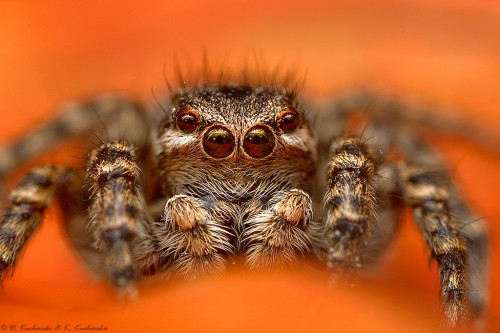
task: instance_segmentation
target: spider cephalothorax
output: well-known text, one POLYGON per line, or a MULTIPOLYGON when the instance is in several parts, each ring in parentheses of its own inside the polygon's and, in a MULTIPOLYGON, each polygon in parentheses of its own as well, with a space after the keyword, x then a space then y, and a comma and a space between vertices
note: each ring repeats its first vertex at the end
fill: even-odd
POLYGON ((172 111, 158 133, 158 164, 160 179, 165 195, 172 198, 166 212, 167 229, 160 232, 159 238, 163 239, 162 250, 168 253, 179 252, 184 253, 178 264, 185 274, 192 274, 187 263, 212 269, 207 263, 207 257, 188 256, 180 243, 184 241, 175 230, 179 227, 184 230, 186 240, 194 232, 201 232, 200 220, 193 221, 177 220, 174 216, 186 216, 186 212, 172 215, 170 210, 177 210, 176 201, 190 202, 189 210, 198 209, 205 219, 213 223, 213 231, 206 231, 202 237, 214 239, 214 249, 205 249, 205 255, 211 250, 217 259, 214 263, 220 266, 223 257, 219 256, 220 252, 246 253, 249 265, 273 264, 296 261, 297 255, 309 252, 310 240, 307 231, 311 216, 310 200, 304 191, 310 190, 311 179, 314 173, 315 145, 309 124, 294 95, 278 89, 259 87, 228 87, 196 89, 182 93, 175 98, 172 111), (287 220, 277 221, 281 215, 298 214, 294 222, 301 227, 287 226, 287 220), (284 207, 283 197, 296 199, 300 213, 293 207, 284 207), (272 209, 278 210, 280 214, 275 214, 272 209))
POLYGON ((312 255, 327 266, 333 278, 341 278, 375 260, 392 238, 403 206, 410 206, 439 269, 442 304, 446 321, 454 326, 463 315, 466 303, 477 313, 481 313, 485 303, 486 237, 484 227, 468 208, 449 179, 443 162, 421 139, 417 124, 405 112, 405 106, 361 95, 350 95, 323 106, 315 123, 310 122, 310 111, 298 101, 295 93, 275 87, 223 85, 184 89, 163 106, 163 116, 122 98, 106 97, 71 106, 57 119, 23 140, 0 151, 0 173, 5 174, 59 140, 72 135, 89 135, 96 131, 95 123, 108 123, 106 134, 111 138, 91 150, 84 174, 66 167, 44 166, 34 168, 10 194, 7 210, 0 223, 0 273, 4 274, 14 266, 18 253, 42 219, 42 213, 55 196, 59 199, 66 214, 65 225, 70 238, 89 266, 120 289, 133 287, 141 275, 162 274, 195 278, 203 274, 219 272, 238 254, 249 267, 290 266, 302 256, 312 255), (369 119, 363 136, 371 138, 369 144, 348 124, 352 114, 359 112, 369 119))

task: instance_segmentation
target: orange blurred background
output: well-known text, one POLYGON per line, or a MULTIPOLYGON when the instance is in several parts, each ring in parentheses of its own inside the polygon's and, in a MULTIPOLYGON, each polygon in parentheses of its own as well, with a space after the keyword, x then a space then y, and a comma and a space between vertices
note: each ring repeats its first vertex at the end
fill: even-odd
MULTIPOLYGON (((281 63, 308 74, 303 93, 312 98, 326 98, 338 90, 354 87, 380 87, 403 96, 415 97, 441 107, 454 106, 447 116, 458 117, 498 134, 500 123, 500 2, 464 0, 397 0, 274 1, 140 1, 58 1, 0 1, 0 141, 6 142, 20 137, 38 123, 54 116, 60 102, 107 92, 127 92, 153 104, 152 89, 159 97, 168 92, 163 76, 172 77, 175 57, 186 67, 200 68, 205 49, 213 65, 236 68, 255 54, 272 66, 281 63)), ((63 238, 56 209, 51 209, 43 226, 29 244, 12 278, 4 282, 4 291, 0 296, 0 328, 48 327, 104 327, 113 332, 197 332, 274 331, 293 332, 420 332, 441 331, 436 267, 427 268, 428 253, 415 227, 408 218, 389 250, 372 275, 353 289, 329 288, 321 277, 308 272, 272 274, 233 270, 223 277, 185 283, 150 282, 141 286, 139 300, 121 303, 106 284, 92 277, 63 238)), ((491 332, 500 331, 500 302, 499 263, 500 207, 498 203, 500 158, 464 140, 437 136, 435 140, 478 214, 485 217, 492 235, 491 304, 486 315, 486 326, 491 332)), ((64 155, 80 154, 70 149, 64 155)))

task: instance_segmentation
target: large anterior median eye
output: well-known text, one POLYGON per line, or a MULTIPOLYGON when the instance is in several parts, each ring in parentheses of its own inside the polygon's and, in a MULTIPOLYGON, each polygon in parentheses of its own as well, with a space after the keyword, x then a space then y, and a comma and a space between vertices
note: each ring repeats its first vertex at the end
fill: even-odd
POLYGON ((206 153, 211 156, 217 158, 222 158, 226 157, 230 155, 234 149, 235 145, 235 141, 233 136, 227 128, 217 126, 212 128, 205 133, 203 140, 203 147, 206 153))
POLYGON ((256 126, 249 130, 245 136, 243 142, 243 147, 246 153, 252 157, 256 158, 260 158, 264 157, 268 155, 273 151, 275 144, 275 139, 273 134, 271 130, 264 126, 256 126))
POLYGON ((199 115, 194 111, 189 110, 187 111, 183 111, 178 114, 176 118, 176 125, 179 130, 185 133, 192 133, 197 128, 199 121, 199 115))
POLYGON ((286 133, 288 133, 294 131, 298 126, 300 122, 300 117, 298 113, 294 111, 290 110, 286 110, 281 112, 278 116, 278 123, 280 128, 286 133))

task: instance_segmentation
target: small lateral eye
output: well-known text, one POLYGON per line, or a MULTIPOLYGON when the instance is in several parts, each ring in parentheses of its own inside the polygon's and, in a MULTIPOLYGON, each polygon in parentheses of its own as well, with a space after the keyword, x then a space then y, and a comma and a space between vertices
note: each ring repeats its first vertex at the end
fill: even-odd
POLYGON ((294 131, 298 126, 300 122, 300 117, 298 113, 294 111, 290 110, 286 110, 281 112, 278 116, 278 124, 281 129, 286 133, 288 133, 294 131))
POLYGON ((197 128, 199 121, 199 115, 194 111, 189 110, 187 111, 183 111, 177 115, 176 120, 176 124, 178 129, 183 132, 186 133, 192 133, 197 128))

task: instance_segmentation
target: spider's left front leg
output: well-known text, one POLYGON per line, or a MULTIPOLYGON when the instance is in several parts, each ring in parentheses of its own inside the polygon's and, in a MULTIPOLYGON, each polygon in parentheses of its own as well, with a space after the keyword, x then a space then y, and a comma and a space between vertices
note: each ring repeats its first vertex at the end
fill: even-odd
POLYGON ((322 219, 314 228, 317 255, 325 262, 334 274, 341 274, 346 271, 360 267, 362 262, 361 251, 367 243, 375 222, 375 190, 373 183, 376 172, 376 163, 368 147, 357 137, 347 137, 347 138, 333 142, 330 149, 331 153, 327 169, 327 189, 324 199, 324 211, 322 219))
POLYGON ((279 191, 268 201, 264 210, 257 203, 254 212, 243 224, 244 229, 243 236, 243 246, 245 250, 246 262, 251 268, 264 267, 284 267, 295 263, 299 255, 304 255, 310 251, 311 243, 309 235, 310 224, 312 217, 312 203, 308 194, 301 190, 296 189, 288 191, 279 191))

